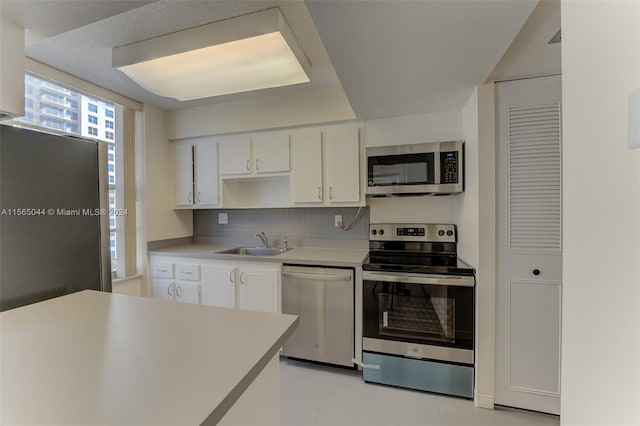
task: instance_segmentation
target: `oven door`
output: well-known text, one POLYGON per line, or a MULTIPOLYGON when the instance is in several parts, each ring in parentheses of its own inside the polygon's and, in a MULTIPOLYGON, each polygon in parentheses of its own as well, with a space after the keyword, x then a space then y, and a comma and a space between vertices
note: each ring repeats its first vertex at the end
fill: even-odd
POLYGON ((363 350, 420 358, 441 360, 469 364, 473 364, 474 334, 474 277, 390 272, 363 271, 363 350))

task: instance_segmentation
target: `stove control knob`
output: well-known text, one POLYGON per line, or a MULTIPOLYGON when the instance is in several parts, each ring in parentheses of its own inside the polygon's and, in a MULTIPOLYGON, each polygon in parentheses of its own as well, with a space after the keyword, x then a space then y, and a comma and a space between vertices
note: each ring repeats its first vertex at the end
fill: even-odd
POLYGON ((384 230, 382 229, 379 230, 379 235, 384 235, 384 230))
POLYGON ((449 230, 446 232, 447 236, 453 236, 453 234, 454 234, 452 230, 449 230))
POLYGON ((377 233, 377 232, 374 228, 372 231, 371 229, 371 234, 374 235, 378 234, 377 233))
POLYGON ((445 231, 443 230, 439 230, 438 233, 439 236, 443 236, 445 235, 445 231))

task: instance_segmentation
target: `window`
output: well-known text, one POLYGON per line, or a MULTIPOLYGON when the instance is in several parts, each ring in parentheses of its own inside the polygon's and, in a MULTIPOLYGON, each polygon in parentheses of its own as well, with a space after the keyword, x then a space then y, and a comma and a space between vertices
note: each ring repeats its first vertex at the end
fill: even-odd
POLYGON ((125 177, 135 173, 134 169, 125 169, 123 157, 126 147, 133 147, 134 138, 125 134, 134 135, 136 130, 126 126, 135 126, 135 111, 123 106, 101 99, 29 73, 25 73, 25 103, 30 109, 24 116, 15 120, 33 127, 51 129, 61 132, 98 139, 107 143, 107 178, 109 190, 108 198, 110 211, 118 214, 109 215, 110 250, 112 270, 115 277, 124 277, 136 274, 135 250, 125 252, 125 242, 135 237, 135 231, 130 235, 125 232, 125 226, 135 226, 135 200, 130 207, 127 203, 129 199, 125 197, 125 190, 135 192, 135 186, 125 186, 125 177), (115 131, 117 125, 119 129, 128 129, 129 132, 115 131), (126 120, 130 115, 134 118, 126 120))

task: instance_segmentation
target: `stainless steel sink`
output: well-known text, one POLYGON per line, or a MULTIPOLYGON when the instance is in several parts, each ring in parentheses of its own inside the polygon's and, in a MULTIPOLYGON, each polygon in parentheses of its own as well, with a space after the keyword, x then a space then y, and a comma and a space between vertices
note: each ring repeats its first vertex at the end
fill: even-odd
POLYGON ((274 256, 285 252, 291 250, 286 248, 266 247, 252 247, 243 246, 234 248, 215 252, 217 254, 232 254, 237 255, 260 256, 274 256))

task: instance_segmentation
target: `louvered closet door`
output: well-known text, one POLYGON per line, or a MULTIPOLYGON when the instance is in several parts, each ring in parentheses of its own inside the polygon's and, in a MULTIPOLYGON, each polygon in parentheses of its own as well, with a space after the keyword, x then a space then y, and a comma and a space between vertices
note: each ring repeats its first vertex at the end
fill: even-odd
POLYGON ((560 339, 562 258, 561 253, 561 80, 560 75, 500 83, 496 84, 496 111, 499 157, 498 291, 496 305, 496 369, 495 404, 511 406, 556 414, 560 412, 560 339))

